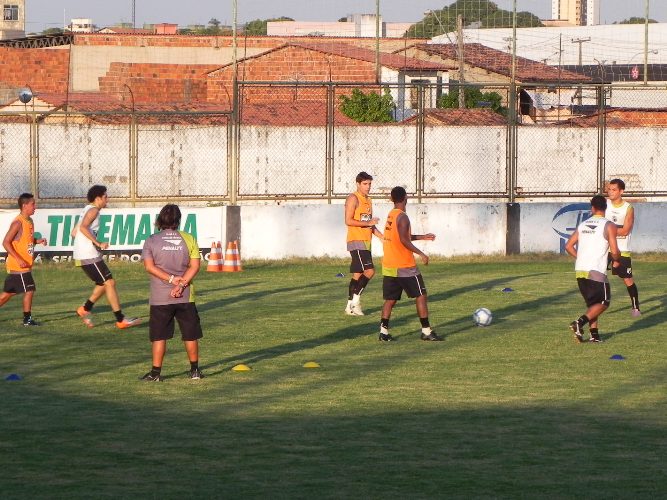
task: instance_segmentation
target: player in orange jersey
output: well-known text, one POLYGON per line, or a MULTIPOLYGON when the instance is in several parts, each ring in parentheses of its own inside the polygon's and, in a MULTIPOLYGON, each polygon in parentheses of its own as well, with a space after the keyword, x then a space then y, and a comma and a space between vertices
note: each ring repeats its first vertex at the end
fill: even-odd
POLYGON ((374 226, 379 222, 379 218, 373 216, 371 199, 369 195, 373 178, 370 174, 362 171, 356 177, 357 190, 348 196, 345 203, 345 223, 347 227, 347 249, 350 253, 351 259, 350 271, 352 275, 348 289, 348 301, 344 312, 349 315, 360 316, 364 315, 360 303, 360 297, 366 286, 375 274, 371 251, 371 240, 373 235, 381 239, 384 235, 374 226))
POLYGON ((36 202, 33 195, 29 193, 22 193, 18 199, 19 215, 12 221, 3 241, 3 246, 7 253, 6 267, 8 272, 3 291, 0 295, 0 306, 4 305, 13 295, 24 294, 23 301, 23 325, 27 327, 40 325, 32 318, 31 311, 33 298, 36 287, 31 271, 34 258, 34 244, 47 245, 47 240, 43 238, 34 239, 34 226, 31 216, 36 212, 36 202))

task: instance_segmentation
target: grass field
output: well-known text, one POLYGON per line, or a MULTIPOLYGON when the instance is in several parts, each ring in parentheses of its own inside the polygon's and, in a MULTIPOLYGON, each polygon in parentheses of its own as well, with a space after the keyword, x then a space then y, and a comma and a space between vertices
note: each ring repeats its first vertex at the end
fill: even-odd
MULTIPOLYGON (((186 379, 187 360, 180 340, 171 341, 163 370, 164 384, 137 381, 151 366, 146 324, 126 331, 116 330, 107 303, 96 306, 97 327, 88 331, 73 313, 91 289, 82 272, 65 265, 42 265, 34 270, 38 288, 33 313, 42 326, 28 330, 20 325, 21 305, 16 297, 0 310, 0 491, 3 498, 518 498, 664 498, 667 493, 667 360, 665 292, 667 257, 638 258, 634 266, 643 310, 642 318, 630 317, 629 300, 620 280, 612 281, 613 303, 601 322, 602 344, 575 344, 567 325, 584 311, 569 259, 535 257, 516 259, 440 260, 422 268, 430 295, 431 322, 445 342, 421 342, 413 301, 403 299, 395 309, 390 327, 397 343, 377 342, 382 279, 373 280, 363 298, 366 317, 344 316, 348 279, 334 276, 348 267, 344 261, 247 263, 242 274, 202 273, 196 284, 205 337, 201 343, 201 366, 207 377, 197 382, 186 379), (496 318, 489 328, 474 327, 469 315, 480 305, 492 309, 496 318), (237 363, 249 364, 253 371, 241 373, 230 370, 237 363), (322 365, 318 370, 301 367, 311 359, 322 365), (21 374, 23 381, 4 381, 9 373, 21 374), (613 354, 623 354, 625 361, 609 360, 613 354)), ((147 317, 147 277, 141 265, 112 265, 126 314, 147 317)))

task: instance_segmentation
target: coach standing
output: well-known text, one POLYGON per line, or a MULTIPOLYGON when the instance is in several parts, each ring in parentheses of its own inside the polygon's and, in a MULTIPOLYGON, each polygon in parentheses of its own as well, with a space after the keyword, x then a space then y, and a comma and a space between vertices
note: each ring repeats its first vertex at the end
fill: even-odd
POLYGON ((166 341, 174 336, 174 319, 178 322, 187 355, 190 362, 189 378, 197 380, 203 377, 198 364, 198 340, 203 337, 199 316, 194 300, 192 281, 200 269, 200 257, 197 242, 191 234, 178 230, 181 220, 181 213, 178 205, 166 204, 160 212, 155 224, 159 232, 149 237, 144 244, 142 254, 145 268, 150 275, 150 306, 149 337, 152 344, 152 369, 142 377, 143 381, 162 382, 161 370, 166 350, 166 341))

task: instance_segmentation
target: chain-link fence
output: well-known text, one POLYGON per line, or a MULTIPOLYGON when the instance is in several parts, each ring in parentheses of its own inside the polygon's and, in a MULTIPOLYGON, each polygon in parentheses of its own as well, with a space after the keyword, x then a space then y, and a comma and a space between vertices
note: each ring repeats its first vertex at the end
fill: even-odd
POLYGON ((542 197, 586 196, 601 191, 607 178, 620 177, 626 181, 628 195, 667 196, 667 171, 663 167, 667 141, 667 87, 659 86, 519 84, 516 88, 496 83, 470 85, 417 79, 379 86, 336 83, 268 82, 242 82, 233 93, 236 113, 229 111, 201 112, 99 111, 73 112, 25 110, 0 114, 0 202, 9 205, 23 191, 33 191, 43 203, 77 203, 92 183, 106 184, 112 197, 131 203, 160 202, 168 200, 231 203, 265 200, 342 200, 354 187, 354 177, 363 169, 375 175, 374 191, 384 192, 399 184, 420 199, 452 198, 519 199, 542 197))

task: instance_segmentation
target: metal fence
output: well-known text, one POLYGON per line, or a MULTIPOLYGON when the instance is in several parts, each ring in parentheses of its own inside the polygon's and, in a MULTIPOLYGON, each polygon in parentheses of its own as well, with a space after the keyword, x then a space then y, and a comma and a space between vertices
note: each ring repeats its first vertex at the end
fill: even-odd
POLYGON ((374 191, 384 192, 399 184, 419 199, 470 198, 517 200, 542 197, 587 196, 603 190, 605 180, 619 176, 626 181, 628 195, 667 196, 667 169, 663 167, 667 144, 667 86, 641 86, 520 84, 513 93, 511 85, 479 84, 465 87, 466 91, 478 90, 469 110, 439 108, 458 86, 414 80, 408 84, 368 85, 289 82, 243 82, 235 89, 235 112, 110 112, 34 110, 29 107, 0 114, 0 204, 11 205, 20 192, 34 191, 41 203, 60 204, 78 202, 92 183, 107 184, 111 196, 129 204, 171 200, 228 203, 234 204, 259 200, 318 200, 328 202, 343 198, 354 189, 354 177, 362 169, 375 175, 374 191), (341 112, 341 96, 351 96, 354 91, 391 95, 390 123, 358 123, 341 112))

